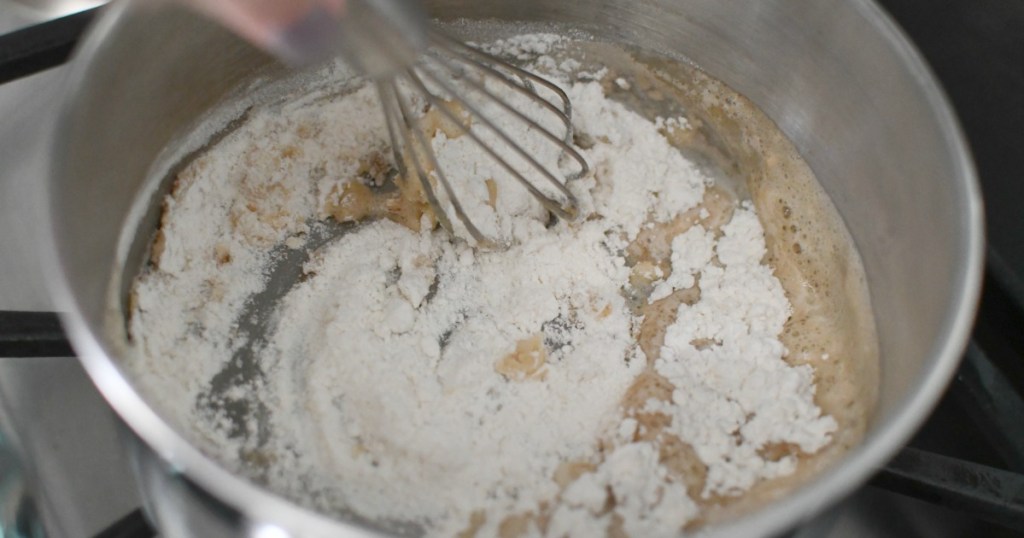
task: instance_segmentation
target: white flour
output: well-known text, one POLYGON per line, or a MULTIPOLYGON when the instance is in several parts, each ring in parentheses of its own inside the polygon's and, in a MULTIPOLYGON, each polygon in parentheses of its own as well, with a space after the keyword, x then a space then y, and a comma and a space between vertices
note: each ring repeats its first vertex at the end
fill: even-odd
MULTIPOLYGON (((760 224, 751 209, 741 209, 724 228, 715 250, 722 267, 707 263, 700 268, 701 299, 694 306, 680 305, 677 321, 669 327, 656 370, 675 385, 671 404, 651 400, 647 408, 671 415, 674 429, 681 432, 709 469, 704 494, 735 494, 750 488, 757 479, 792 473, 797 463, 791 455, 773 462, 758 456, 758 450, 770 443, 794 443, 807 453, 814 453, 828 442, 830 433, 836 430, 836 422, 812 405, 814 390, 811 366, 792 367, 783 362, 784 349, 778 338, 791 311, 780 284, 761 261, 766 251, 760 224), (713 344, 700 349, 694 342, 709 341, 713 344)), ((677 272, 678 248, 699 250, 685 233, 673 243, 673 275, 677 272)), ((690 234, 700 234, 700 227, 693 227, 690 234)))
MULTIPOLYGON (((464 138, 437 133, 432 142, 442 165, 483 233, 517 240, 506 252, 479 252, 437 230, 414 231, 384 219, 360 226, 314 252, 303 268, 304 278, 284 296, 255 355, 263 377, 227 379, 232 388, 219 392, 209 387, 244 341, 239 321, 248 298, 265 287, 274 245, 302 248, 311 232, 306 223, 325 218, 324 204, 356 175, 359 159, 370 150, 386 149, 387 136, 370 88, 332 99, 312 96, 260 110, 181 174, 181 187, 168 198, 157 264, 137 280, 131 328, 139 352, 131 367, 143 389, 188 438, 233 469, 252 474, 278 492, 324 511, 352 510, 368 518, 412 521, 438 537, 475 527, 480 536, 505 534, 595 536, 618 524, 632 536, 671 536, 700 513, 697 502, 661 462, 657 442, 637 440, 638 423, 622 409, 622 397, 649 363, 636 340, 641 317, 630 310, 622 292, 632 273, 621 253, 647 223, 664 223, 698 206, 710 181, 659 134, 659 126, 687 127, 683 117, 651 122, 606 98, 599 82, 563 82, 573 102, 575 129, 595 142, 583 152, 594 173, 571 184, 586 218, 545 229, 546 213, 464 138), (232 418, 230 406, 256 398, 269 413, 263 425, 255 412, 232 418), (497 205, 490 207, 484 177, 498 182, 497 205), (582 465, 567 481, 556 479, 567 463, 582 465)), ((778 337, 791 309, 778 281, 764 264, 764 235, 752 209, 741 207, 719 237, 697 225, 674 238, 670 272, 655 284, 652 301, 700 284, 700 301, 680 307, 654 368, 676 387, 670 402, 651 399, 645 409, 672 417, 667 431, 690 444, 709 469, 702 496, 741 494, 758 481, 790 473, 797 463, 791 456, 772 462, 758 452, 769 443, 790 443, 811 454, 827 444, 836 424, 815 406, 811 367, 788 367, 778 337)), ((553 36, 522 36, 491 47, 532 62, 558 79, 580 64, 546 55, 563 43, 553 36)), ((539 161, 557 171, 558 153, 504 116, 496 116, 539 161)))

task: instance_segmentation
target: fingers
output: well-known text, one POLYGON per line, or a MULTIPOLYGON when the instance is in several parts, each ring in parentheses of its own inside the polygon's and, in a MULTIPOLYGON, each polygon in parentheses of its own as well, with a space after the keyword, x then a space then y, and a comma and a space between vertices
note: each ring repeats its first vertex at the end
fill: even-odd
POLYGON ((283 31, 309 16, 315 10, 322 10, 339 17, 344 10, 345 0, 182 0, 187 4, 224 25, 246 39, 263 48, 271 48, 276 42, 277 36, 283 31))

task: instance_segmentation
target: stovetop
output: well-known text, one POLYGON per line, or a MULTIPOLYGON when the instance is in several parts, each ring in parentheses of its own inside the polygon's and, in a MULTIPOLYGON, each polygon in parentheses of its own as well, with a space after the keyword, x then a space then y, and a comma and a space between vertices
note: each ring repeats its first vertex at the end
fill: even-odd
MULTIPOLYGON (((986 281, 976 326, 957 377, 927 423, 906 448, 865 486, 808 525, 790 534, 798 537, 1024 536, 1024 251, 1024 180, 1024 2, 1013 0, 884 0, 880 1, 916 43, 947 91, 972 147, 985 196, 988 230, 986 281)), ((139 511, 140 501, 118 439, 119 425, 72 355, 52 309, 38 267, 31 214, 32 183, 44 180, 46 135, 52 127, 63 62, 92 12, 85 12, 12 34, 8 33, 53 17, 52 11, 44 15, 0 0, 0 37, 0 229, 0 537, 24 535, 30 521, 39 519, 48 536, 83 536, 135 538, 153 535, 139 511), (33 504, 15 502, 23 484, 33 504), (24 526, 20 535, 9 527, 17 517, 24 526), (11 450, 22 456, 17 466, 11 450)))

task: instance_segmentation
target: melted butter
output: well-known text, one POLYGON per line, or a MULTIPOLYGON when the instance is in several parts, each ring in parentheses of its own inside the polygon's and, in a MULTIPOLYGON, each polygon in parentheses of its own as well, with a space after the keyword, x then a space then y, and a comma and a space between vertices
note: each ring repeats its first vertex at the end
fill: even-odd
POLYGON ((513 351, 495 363, 495 370, 507 379, 514 381, 519 381, 535 379, 543 380, 545 376, 548 354, 543 342, 544 336, 542 333, 517 342, 513 351))
MULTIPOLYGON (((339 187, 334 187, 323 203, 322 212, 340 223, 356 223, 385 218, 419 233, 425 222, 431 230, 436 226, 437 220, 427 201, 422 185, 414 179, 402 177, 380 151, 371 151, 359 159, 359 166, 356 172, 356 177, 339 187)), ((441 128, 436 124, 443 121, 438 118, 430 127, 432 133, 441 128)))

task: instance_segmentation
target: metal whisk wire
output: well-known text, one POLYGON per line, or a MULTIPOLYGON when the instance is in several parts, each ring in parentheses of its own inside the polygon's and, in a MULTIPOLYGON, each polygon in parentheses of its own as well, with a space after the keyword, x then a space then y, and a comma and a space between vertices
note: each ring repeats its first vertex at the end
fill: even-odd
POLYGON ((572 146, 572 110, 568 96, 554 83, 489 54, 437 32, 430 32, 428 39, 431 46, 418 63, 389 77, 377 80, 377 87, 391 140, 396 165, 404 178, 411 178, 410 171, 416 176, 426 199, 442 227, 455 234, 452 223, 436 193, 431 178, 440 185, 456 217, 477 244, 486 247, 498 246, 492 238, 485 237, 467 214, 438 160, 415 112, 413 97, 402 90, 402 86, 419 95, 513 178, 553 214, 569 221, 578 215, 578 202, 565 183, 588 174, 589 166, 583 156, 572 146), (526 125, 528 132, 535 133, 558 148, 560 157, 576 162, 575 171, 557 175, 542 164, 456 87, 456 80, 512 117, 526 125), (560 135, 556 134, 488 88, 483 77, 498 82, 558 119, 565 132, 560 135), (518 168, 473 129, 475 123, 497 137, 503 148, 525 166, 518 168), (537 187, 524 169, 541 178, 554 189, 560 199, 554 198, 537 187), (471 123, 459 117, 450 107, 450 103, 472 116, 471 123), (538 85, 553 95, 558 104, 538 93, 538 85), (478 73, 482 78, 477 81, 472 72, 478 73))

